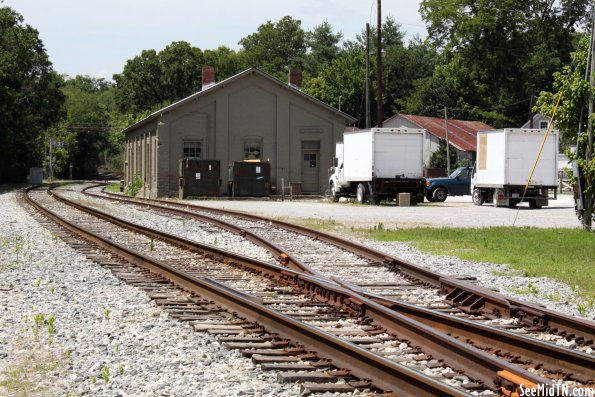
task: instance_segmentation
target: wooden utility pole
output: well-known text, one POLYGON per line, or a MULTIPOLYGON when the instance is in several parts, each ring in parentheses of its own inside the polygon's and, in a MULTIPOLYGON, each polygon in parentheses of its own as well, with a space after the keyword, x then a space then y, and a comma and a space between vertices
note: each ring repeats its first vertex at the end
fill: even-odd
POLYGON ((450 161, 449 136, 448 123, 447 108, 445 105, 444 110, 445 131, 446 149, 447 173, 447 175, 450 175, 450 171, 451 167, 450 161))
POLYGON ((366 45, 365 52, 366 50, 365 59, 366 70, 365 81, 365 102, 366 124, 366 129, 372 128, 371 127, 370 99, 370 50, 369 46, 370 36, 370 26, 368 22, 366 25, 366 45))
POLYGON ((534 97, 533 94, 531 94, 530 99, 529 113, 529 117, 530 125, 529 124, 530 129, 533 129, 533 101, 534 97))
POLYGON ((381 14, 381 0, 377 0, 377 51, 376 55, 377 59, 377 124, 378 128, 383 126, 383 115, 382 92, 382 40, 381 27, 382 23, 381 14))

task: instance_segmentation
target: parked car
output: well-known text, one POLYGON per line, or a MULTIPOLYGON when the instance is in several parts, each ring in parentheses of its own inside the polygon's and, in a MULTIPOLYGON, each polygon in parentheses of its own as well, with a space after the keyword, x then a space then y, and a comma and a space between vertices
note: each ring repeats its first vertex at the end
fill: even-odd
POLYGON ((437 178, 427 178, 426 183, 425 196, 428 201, 433 202, 444 202, 449 195, 451 196, 470 195, 471 168, 467 167, 460 167, 453 171, 450 176, 437 178))

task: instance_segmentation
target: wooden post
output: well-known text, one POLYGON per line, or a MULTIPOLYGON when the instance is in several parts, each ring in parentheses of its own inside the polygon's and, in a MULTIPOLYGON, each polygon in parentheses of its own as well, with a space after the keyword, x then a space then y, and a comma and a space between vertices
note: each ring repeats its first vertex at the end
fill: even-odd
POLYGON ((283 203, 284 200, 284 190, 285 192, 284 178, 281 178, 281 186, 282 184, 281 191, 281 199, 283 203))
MULTIPOLYGON (((590 71, 590 84, 589 105, 588 126, 587 135, 588 133, 587 146, 585 152, 585 159, 587 163, 592 159, 593 140, 593 122, 594 102, 593 91, 595 84, 595 56, 591 56, 590 71)), ((584 210, 583 228, 588 231, 592 231, 593 194, 590 188, 592 184, 586 176, 585 181, 584 210)), ((591 48, 595 48, 595 22, 595 12, 593 12, 592 32, 591 41, 591 48)))
POLYGON ((372 128, 371 127, 370 99, 370 54, 369 52, 370 26, 368 22, 366 25, 366 47, 365 52, 366 50, 365 59, 366 70, 365 81, 365 102, 366 124, 366 129, 372 128))
POLYGON ((380 129, 383 125, 383 114, 382 91, 382 42, 381 27, 382 23, 381 14, 381 0, 377 0, 377 55, 376 53, 377 60, 377 125, 380 129))
POLYGON ((446 150, 446 154, 447 160, 446 158, 447 164, 447 176, 449 176, 451 167, 450 160, 449 138, 448 123, 447 108, 445 105, 444 110, 445 130, 446 150))

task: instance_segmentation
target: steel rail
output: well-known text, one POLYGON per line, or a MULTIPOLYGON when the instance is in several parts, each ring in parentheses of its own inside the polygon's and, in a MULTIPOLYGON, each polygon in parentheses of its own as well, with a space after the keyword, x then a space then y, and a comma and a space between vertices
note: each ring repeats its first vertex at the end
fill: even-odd
POLYGON ((527 384, 532 383, 549 385, 550 381, 480 350, 395 311, 335 284, 326 279, 308 275, 282 267, 220 250, 214 247, 170 235, 111 216, 102 211, 73 202, 57 194, 52 194, 55 198, 81 210, 126 228, 165 240, 194 251, 207 252, 221 259, 228 256, 242 265, 278 278, 292 280, 295 285, 319 297, 320 300, 340 306, 346 305, 363 317, 368 317, 375 323, 388 331, 423 347, 424 353, 432 355, 452 368, 463 369, 467 375, 481 382, 488 388, 496 391, 502 383, 514 389, 517 385, 511 385, 500 373, 512 373, 527 384))
POLYGON ((565 371, 564 375, 585 384, 595 384, 595 356, 581 352, 564 348, 553 344, 485 325, 481 323, 450 315, 396 300, 383 297, 336 278, 331 278, 340 285, 389 308, 459 339, 468 341, 477 347, 511 355, 511 359, 517 362, 526 363, 543 363, 548 371, 554 373, 561 369, 565 371))
MULTIPOLYGON (((592 322, 541 307, 537 305, 503 295, 479 286, 425 269, 412 263, 366 246, 335 235, 282 221, 236 211, 214 208, 188 203, 181 203, 170 200, 136 199, 140 202, 154 202, 174 206, 194 208, 198 210, 227 215, 254 221, 262 221, 278 227, 318 239, 345 249, 368 259, 391 267, 405 275, 438 288, 447 295, 446 302, 464 311, 473 314, 481 314, 488 317, 496 318, 500 317, 520 319, 525 325, 565 336, 570 339, 574 338, 577 344, 593 344, 595 340, 595 326, 592 322)), ((107 196, 118 197, 122 195, 103 191, 107 196)))
MULTIPOLYGON (((180 271, 173 267, 94 233, 64 219, 54 212, 40 205, 28 196, 30 188, 25 193, 25 200, 38 211, 68 230, 92 242, 101 248, 115 253, 131 263, 143 267, 164 277, 190 292, 203 296, 207 296, 218 304, 228 308, 249 320, 264 325, 268 331, 278 333, 302 344, 308 349, 314 350, 331 359, 334 365, 350 369, 351 373, 358 377, 372 380, 374 385, 386 391, 418 396, 466 396, 467 394, 455 388, 438 381, 428 376, 370 352, 354 344, 342 340, 262 305, 247 295, 230 289, 207 279, 201 279, 180 271)), ((290 271, 281 267, 280 271, 290 271)))
MULTIPOLYGON (((323 277, 320 273, 313 269, 298 258, 272 242, 250 231, 225 221, 180 208, 170 207, 149 202, 140 202, 137 200, 120 196, 115 198, 119 201, 142 207, 151 208, 160 211, 192 218, 201 221, 206 222, 243 237, 257 245, 264 248, 277 258, 280 264, 305 273, 323 277)), ((91 189, 105 185, 105 183, 91 185, 85 188, 80 191, 85 195, 105 200, 104 196, 88 191, 91 189)))
MULTIPOLYGON (((463 340, 472 341, 475 346, 479 345, 512 354, 516 362, 538 362, 546 364, 550 373, 563 368, 567 375, 584 384, 592 384, 595 380, 595 357, 587 354, 564 348, 542 341, 502 330, 428 309, 379 296, 335 277, 331 277, 331 280, 363 296, 427 325, 463 340)), ((162 211, 171 212, 187 216, 197 215, 201 220, 204 216, 181 209, 166 207, 149 203, 148 206, 162 211)), ((230 226, 228 230, 244 230, 229 223, 206 217, 208 222, 223 223, 230 226)), ((94 185, 83 189, 83 192, 93 197, 101 198, 102 196, 87 191, 100 185, 94 185)), ((145 204, 127 198, 119 198, 119 200, 141 206, 145 204)))

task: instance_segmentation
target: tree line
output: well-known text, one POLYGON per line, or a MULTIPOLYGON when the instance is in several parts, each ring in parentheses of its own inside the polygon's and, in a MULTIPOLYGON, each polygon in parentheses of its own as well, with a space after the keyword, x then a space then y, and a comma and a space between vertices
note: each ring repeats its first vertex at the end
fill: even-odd
MULTIPOLYGON (((335 107, 339 107, 339 96, 343 99, 340 109, 357 118, 357 127, 365 126, 365 28, 354 38, 344 38, 340 30, 323 21, 313 29, 305 30, 299 20, 289 16, 261 24, 256 31, 238 40, 238 50, 223 46, 213 49, 201 49, 183 41, 172 42, 162 50, 146 49, 128 61, 112 81, 84 76, 66 77, 54 70, 36 30, 23 22, 23 17, 5 5, 0 10, 0 160, 0 182, 22 181, 29 166, 47 164, 49 142, 51 146, 56 176, 65 176, 71 163, 74 178, 94 178, 98 163, 114 168, 121 167, 122 129, 158 109, 201 89, 201 65, 214 65, 218 82, 254 65, 282 80, 287 80, 288 67, 299 66, 303 69, 303 91, 335 107)), ((420 12, 428 30, 428 38, 415 37, 406 42, 404 30, 391 15, 385 18, 382 26, 383 98, 384 120, 398 112, 441 117, 446 106, 450 117, 484 122, 497 127, 516 127, 525 123, 540 92, 553 92, 556 73, 572 63, 572 56, 583 34, 589 1, 509 0, 422 0, 420 12)), ((370 80, 375 93, 375 56, 371 56, 370 80)), ((376 53, 376 36, 371 34, 370 53, 376 53)), ((376 124, 376 112, 372 112, 372 124, 376 124)), ((376 99, 372 98, 371 109, 375 108, 376 99)))

